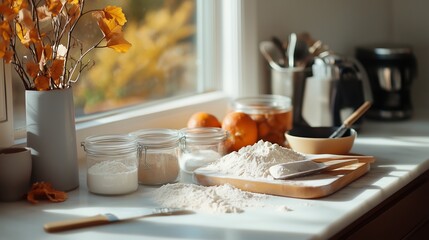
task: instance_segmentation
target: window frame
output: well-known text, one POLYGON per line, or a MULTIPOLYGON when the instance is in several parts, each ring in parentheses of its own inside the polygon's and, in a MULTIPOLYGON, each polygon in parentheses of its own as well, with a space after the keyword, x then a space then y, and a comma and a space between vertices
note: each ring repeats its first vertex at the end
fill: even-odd
POLYGON ((3 60, 0 67, 0 82, 1 86, 0 95, 0 102, 2 110, 0 115, 0 148, 7 147, 14 144, 14 135, 13 114, 13 110, 12 85, 11 68, 10 64, 6 64, 3 60))

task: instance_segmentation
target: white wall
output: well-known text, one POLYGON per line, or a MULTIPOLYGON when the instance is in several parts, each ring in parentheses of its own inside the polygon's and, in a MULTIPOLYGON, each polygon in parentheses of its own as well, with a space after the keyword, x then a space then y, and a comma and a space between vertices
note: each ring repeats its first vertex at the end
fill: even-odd
POLYGON ((398 41, 411 43, 418 61, 418 74, 417 79, 414 83, 413 88, 413 102, 416 107, 424 107, 425 109, 429 109, 429 71, 429 64, 429 1, 423 0, 407 0, 409 1, 394 0, 393 17, 393 38, 398 41))
MULTIPOLYGON (((419 65, 419 75, 412 87, 414 106, 419 107, 429 108, 429 68, 424 67, 429 64, 429 12, 429 1, 421 0, 411 0, 407 1, 395 0, 326 0, 322 1, 314 0, 257 0, 258 42, 269 39, 274 35, 284 39, 292 32, 309 32, 314 38, 319 39, 330 46, 335 51, 342 54, 353 56, 355 47, 362 44, 382 42, 402 42, 412 45, 419 65)), ((259 76, 262 81, 259 85, 264 86, 263 81, 267 81, 264 71, 265 63, 261 56, 259 62, 259 76)))

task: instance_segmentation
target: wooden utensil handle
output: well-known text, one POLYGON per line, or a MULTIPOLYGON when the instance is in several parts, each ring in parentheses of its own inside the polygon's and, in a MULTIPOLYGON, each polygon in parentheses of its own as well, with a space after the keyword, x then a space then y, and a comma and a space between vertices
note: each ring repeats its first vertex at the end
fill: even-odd
POLYGON ((358 159, 360 163, 361 162, 366 163, 371 163, 375 162, 375 158, 374 156, 362 155, 334 155, 336 156, 322 157, 317 157, 311 158, 312 160, 316 162, 321 163, 334 160, 355 159, 358 159))
POLYGON ((85 227, 111 223, 105 215, 97 215, 95 216, 68 220, 53 222, 45 224, 44 227, 45 231, 50 232, 56 232, 74 229, 85 227))
POLYGON ((370 101, 367 101, 363 104, 354 112, 345 120, 344 121, 344 125, 347 127, 349 127, 357 120, 370 108, 372 104, 370 101))
POLYGON ((326 165, 326 170, 331 170, 346 166, 357 163, 360 161, 357 159, 346 159, 342 160, 335 160, 323 163, 326 165))

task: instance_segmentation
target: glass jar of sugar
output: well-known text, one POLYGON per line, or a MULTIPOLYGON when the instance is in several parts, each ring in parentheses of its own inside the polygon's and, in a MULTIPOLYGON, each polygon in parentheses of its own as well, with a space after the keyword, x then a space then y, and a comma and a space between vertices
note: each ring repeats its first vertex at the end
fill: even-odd
POLYGON ((163 184, 177 182, 179 177, 179 172, 178 153, 180 136, 178 130, 166 129, 144 129, 129 134, 135 136, 141 147, 139 161, 138 179, 140 184, 147 185, 161 185, 163 184))
POLYGON ((228 136, 228 132, 220 128, 203 127, 199 128, 185 128, 180 130, 182 137, 181 145, 179 153, 179 160, 180 168, 184 173, 191 174, 193 173, 195 169, 205 166, 217 160, 226 154, 226 149, 225 142, 228 136))
POLYGON ((116 134, 118 135, 100 135, 87 137, 82 144, 86 152, 87 172, 87 182, 88 190, 93 193, 107 195, 115 195, 131 193, 137 190, 138 186, 138 177, 137 173, 138 167, 138 144, 135 137, 127 135, 116 134))
POLYGON ((289 97, 278 95, 261 95, 257 96, 238 98, 232 101, 230 107, 232 111, 243 112, 247 114, 257 123, 258 131, 258 140, 268 141, 272 143, 276 143, 282 146, 285 146, 285 132, 292 129, 293 120, 291 99, 289 97))

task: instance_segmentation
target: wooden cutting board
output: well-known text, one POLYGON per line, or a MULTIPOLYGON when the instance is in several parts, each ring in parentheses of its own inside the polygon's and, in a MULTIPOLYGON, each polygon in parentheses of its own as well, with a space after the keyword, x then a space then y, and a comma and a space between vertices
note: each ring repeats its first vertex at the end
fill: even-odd
POLYGON ((337 191, 362 176, 370 170, 370 163, 366 162, 360 162, 355 164, 330 171, 320 174, 299 178, 287 180, 275 180, 253 179, 239 177, 221 174, 202 168, 197 169, 194 173, 195 180, 200 184, 206 186, 212 186, 216 185, 229 184, 243 190, 251 192, 290 197, 310 199, 325 197, 337 191))

